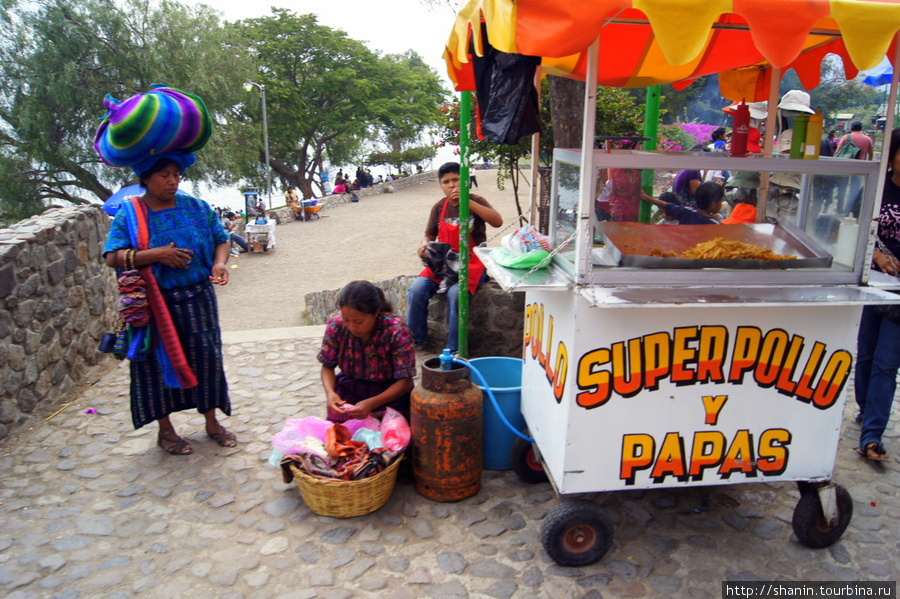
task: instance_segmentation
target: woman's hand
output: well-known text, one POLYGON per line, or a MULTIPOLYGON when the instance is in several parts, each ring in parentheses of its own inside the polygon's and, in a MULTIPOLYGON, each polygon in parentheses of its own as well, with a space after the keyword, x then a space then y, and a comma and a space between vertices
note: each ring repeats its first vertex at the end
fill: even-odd
POLYGON ((876 249, 873 254, 873 261, 882 272, 894 276, 900 275, 900 263, 898 263, 897 259, 876 249))
POLYGON ((329 411, 337 413, 343 413, 345 410, 344 406, 352 405, 345 403, 335 391, 326 391, 326 400, 329 411))
POLYGON ((164 246, 153 248, 157 255, 156 261, 172 268, 179 269, 183 269, 187 268, 192 257, 190 253, 179 248, 176 248, 174 242, 164 246))
POLYGON ((219 263, 213 265, 211 272, 210 280, 212 283, 225 286, 228 282, 229 274, 225 264, 219 263))
POLYGON ((367 417, 376 406, 370 407, 371 403, 371 398, 353 404, 345 403, 343 407, 340 411, 356 419, 363 419, 367 417))

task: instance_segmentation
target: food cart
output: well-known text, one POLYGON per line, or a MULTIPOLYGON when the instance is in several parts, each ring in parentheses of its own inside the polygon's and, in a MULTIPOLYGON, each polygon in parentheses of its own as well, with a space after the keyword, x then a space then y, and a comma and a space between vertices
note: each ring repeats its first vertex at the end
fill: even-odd
MULTIPOLYGON (((863 305, 894 302, 895 296, 877 287, 869 267, 885 164, 841 159, 798 160, 769 154, 735 158, 718 154, 602 150, 587 133, 581 148, 554 150, 549 230, 554 257, 549 268, 526 273, 494 264, 490 247, 475 250, 499 285, 526 293, 521 408, 535 445, 515 452, 528 467, 539 464, 562 497, 591 492, 796 480, 802 493, 792 520, 799 541, 811 547, 827 547, 839 538, 851 520, 852 501, 846 490, 831 481, 848 385, 853 372, 857 327, 863 305), (655 176, 687 169, 796 173, 801 182, 796 215, 780 215, 772 222, 718 226, 662 225, 598 220, 594 207, 607 169, 637 169, 655 176), (823 177, 864 191, 858 220, 836 212, 820 193, 823 177), (772 251, 765 259, 735 255, 711 259, 684 253, 703 243, 726 245, 734 241, 772 251)), ((849 70, 874 66, 856 50, 863 39, 883 56, 898 32, 900 4, 848 2, 864 20, 890 9, 891 25, 873 40, 871 27, 864 34, 843 9, 824 0, 780 4, 777 32, 753 29, 771 3, 746 1, 743 16, 732 12, 730 3, 700 1, 627 3, 617 0, 601 2, 510 2, 506 0, 474 0, 462 8, 445 54, 458 89, 467 89, 470 28, 484 26, 485 38, 498 50, 543 56, 544 71, 586 79, 585 105, 591 107, 596 84, 641 86, 751 65, 745 81, 766 82, 761 74, 773 71, 772 90, 756 88, 777 100, 777 67, 817 65, 829 46, 844 57, 849 70), (776 33, 799 42, 784 52, 776 33), (631 38, 646 44, 638 53, 623 46, 631 38), (605 43, 617 51, 604 63, 599 59, 605 43), (744 51, 739 52, 729 32, 737 32, 744 51), (553 55, 545 51, 549 43, 561 46, 553 55), (639 70, 656 60, 652 72, 639 70)), ((601 559, 612 543, 612 524, 597 503, 564 499, 545 519, 541 540, 550 557, 564 565, 585 565, 601 559)), ((593 109, 584 112, 584 132, 594 131, 593 109)), ((894 78, 890 114, 897 98, 894 78)), ((746 101, 766 99, 750 93, 746 101)))
POLYGON ((265 253, 275 248, 276 241, 275 232, 276 222, 274 218, 270 218, 260 222, 250 222, 245 225, 244 233, 251 253, 265 253))

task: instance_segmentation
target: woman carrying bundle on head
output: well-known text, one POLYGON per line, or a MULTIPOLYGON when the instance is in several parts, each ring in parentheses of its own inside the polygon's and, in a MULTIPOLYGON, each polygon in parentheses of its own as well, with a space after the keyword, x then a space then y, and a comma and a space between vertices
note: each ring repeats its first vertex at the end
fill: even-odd
POLYGON ((383 291, 368 281, 354 281, 343 287, 338 296, 339 312, 329 318, 318 359, 322 364, 321 377, 326 392, 328 421, 337 422, 365 418, 371 413, 381 414, 387 406, 397 410, 408 420, 410 415, 410 394, 416 369, 416 357, 412 335, 402 318, 394 313, 392 305, 386 300, 383 291))
POLYGON ((223 447, 234 447, 237 438, 217 421, 216 408, 230 416, 231 408, 224 371, 217 303, 213 284, 225 285, 228 281, 229 238, 212 208, 205 202, 177 190, 184 171, 195 162, 194 154, 209 138, 212 123, 201 98, 173 88, 159 87, 121 103, 107 95, 105 102, 110 111, 97 132, 94 145, 103 161, 112 166, 130 166, 138 177, 145 194, 127 199, 113 221, 103 252, 107 265, 125 272, 144 289, 150 310, 150 322, 133 333, 145 341, 144 350, 129 350, 132 418, 136 429, 156 420, 159 426, 157 443, 169 454, 184 455, 192 453, 192 446, 176 433, 169 414, 194 408, 205 416, 206 434, 223 447))

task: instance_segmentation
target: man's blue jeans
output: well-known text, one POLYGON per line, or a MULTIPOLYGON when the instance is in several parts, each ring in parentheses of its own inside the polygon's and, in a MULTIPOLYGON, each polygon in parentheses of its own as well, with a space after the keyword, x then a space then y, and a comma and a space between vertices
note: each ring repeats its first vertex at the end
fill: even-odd
POLYGON ((854 379, 856 401, 863 416, 860 440, 860 448, 864 448, 869 443, 875 442, 880 443, 891 414, 892 403, 896 387, 896 377, 900 363, 900 324, 884 318, 876 312, 874 306, 864 306, 860 323, 857 346, 857 360, 854 379))
MULTIPOLYGON (((418 276, 410 286, 407 295, 408 310, 407 324, 413 335, 414 342, 417 346, 426 343, 428 339, 428 307, 429 301, 437 292, 439 285, 428 278, 423 276, 418 276)), ((459 282, 448 288, 447 292, 448 332, 447 347, 453 352, 458 351, 458 306, 459 282)))
POLYGON ((249 246, 246 240, 238 234, 229 232, 231 242, 237 243, 244 251, 249 251, 249 246))

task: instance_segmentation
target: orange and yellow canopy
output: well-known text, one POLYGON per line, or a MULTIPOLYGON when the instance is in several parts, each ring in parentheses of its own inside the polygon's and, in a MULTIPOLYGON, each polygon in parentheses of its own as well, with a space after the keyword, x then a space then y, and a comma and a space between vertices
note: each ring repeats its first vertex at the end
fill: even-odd
POLYGON ((842 57, 847 78, 877 65, 886 54, 893 56, 900 23, 900 0, 468 0, 459 11, 444 54, 450 76, 459 91, 476 89, 468 53, 470 40, 474 41, 475 52, 481 54, 481 37, 471 35, 484 23, 489 43, 500 51, 541 57, 543 73, 585 79, 588 47, 599 37, 598 84, 617 87, 642 87, 670 83, 681 89, 700 76, 719 73, 721 94, 732 100, 760 101, 768 99, 768 68, 795 69, 805 88, 811 89, 819 83, 821 61, 829 52, 842 57))

